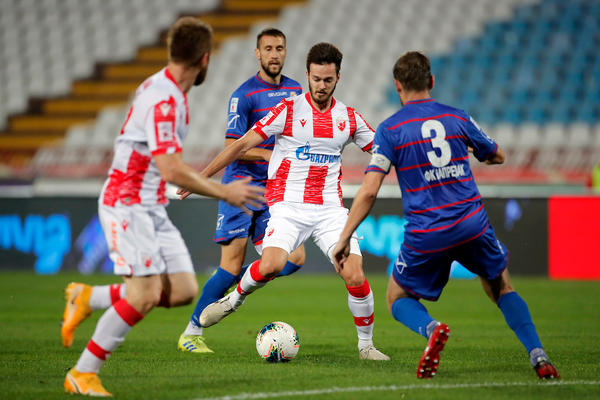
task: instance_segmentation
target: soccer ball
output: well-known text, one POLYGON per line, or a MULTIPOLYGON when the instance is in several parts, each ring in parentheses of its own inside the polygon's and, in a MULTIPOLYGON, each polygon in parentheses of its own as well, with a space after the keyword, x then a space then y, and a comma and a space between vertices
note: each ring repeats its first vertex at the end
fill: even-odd
POLYGON ((256 346, 258 354, 264 359, 269 362, 287 362, 293 359, 297 354, 300 346, 298 336, 294 328, 290 325, 284 322, 277 321, 269 323, 262 328, 259 332, 256 339, 256 346))

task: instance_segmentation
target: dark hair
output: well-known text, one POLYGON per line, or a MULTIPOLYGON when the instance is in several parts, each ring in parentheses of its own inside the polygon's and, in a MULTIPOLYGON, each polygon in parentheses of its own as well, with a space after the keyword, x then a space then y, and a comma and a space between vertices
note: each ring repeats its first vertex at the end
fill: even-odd
POLYGON ((285 44, 286 40, 286 37, 284 33, 278 29, 274 28, 267 28, 263 30, 257 35, 256 46, 256 48, 260 48, 260 39, 264 36, 280 37, 283 38, 285 44))
POLYGON ((178 63, 182 63, 190 66, 197 65, 200 61, 203 55, 210 52, 212 47, 212 28, 207 24, 197 18, 188 16, 180 18, 173 24, 169 30, 167 37, 167 41, 169 60, 178 63))
POLYGON ((404 88, 408 91, 422 91, 432 89, 432 78, 429 59, 423 53, 416 51, 410 51, 403 54, 395 63, 393 71, 394 78, 401 83, 404 88))
POLYGON ((313 46, 309 51, 307 56, 306 65, 307 71, 310 72, 310 64, 329 64, 334 63, 336 66, 336 73, 339 73, 343 56, 339 49, 335 46, 329 43, 322 42, 313 46))

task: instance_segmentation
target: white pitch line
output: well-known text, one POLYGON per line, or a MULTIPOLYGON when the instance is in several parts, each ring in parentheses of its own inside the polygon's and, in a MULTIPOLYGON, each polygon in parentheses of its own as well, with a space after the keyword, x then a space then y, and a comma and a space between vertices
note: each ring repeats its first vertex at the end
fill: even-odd
POLYGON ((285 396, 290 397, 296 396, 323 395, 335 393, 360 392, 385 391, 439 389, 459 389, 480 388, 503 387, 530 387, 534 386, 541 387, 550 386, 585 385, 600 385, 600 381, 566 381, 558 380, 533 383, 534 382, 514 382, 496 383, 492 382, 476 383, 452 384, 422 384, 400 385, 376 386, 348 387, 333 387, 329 388, 295 391, 268 392, 248 393, 242 393, 235 395, 229 395, 220 397, 198 398, 193 400, 238 400, 259 399, 276 398, 285 396))

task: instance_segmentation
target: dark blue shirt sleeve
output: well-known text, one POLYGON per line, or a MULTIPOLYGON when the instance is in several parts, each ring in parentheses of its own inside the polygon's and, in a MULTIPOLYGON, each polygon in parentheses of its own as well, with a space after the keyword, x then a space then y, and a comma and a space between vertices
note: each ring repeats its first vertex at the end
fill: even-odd
POLYGON ((391 146, 388 140, 389 132, 383 124, 380 124, 376 130, 372 150, 373 154, 370 162, 365 172, 373 171, 387 173, 389 172, 391 165, 395 164, 396 161, 393 146, 391 146), (386 157, 382 160, 381 156, 386 157), (387 159, 388 163, 385 159, 387 159))
POLYGON ((467 115, 467 120, 464 124, 464 129, 469 143, 466 143, 473 147, 473 154, 481 163, 491 157, 497 152, 498 146, 494 140, 485 134, 481 128, 476 123, 473 118, 467 115))
POLYGON ((248 129, 248 116, 252 109, 248 99, 244 94, 237 91, 235 91, 229 101, 228 110, 226 138, 237 139, 243 136, 248 129))

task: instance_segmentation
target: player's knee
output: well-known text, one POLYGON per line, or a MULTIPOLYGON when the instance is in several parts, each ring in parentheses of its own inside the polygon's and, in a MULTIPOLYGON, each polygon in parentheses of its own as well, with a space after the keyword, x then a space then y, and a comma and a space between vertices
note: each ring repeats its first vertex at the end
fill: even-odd
POLYGON ((365 281, 365 276, 362 270, 357 270, 343 277, 346 285, 350 287, 362 286, 365 281))
POLYGON ((259 273, 266 278, 270 278, 281 272, 284 266, 284 264, 279 263, 265 260, 261 260, 259 267, 259 273))

